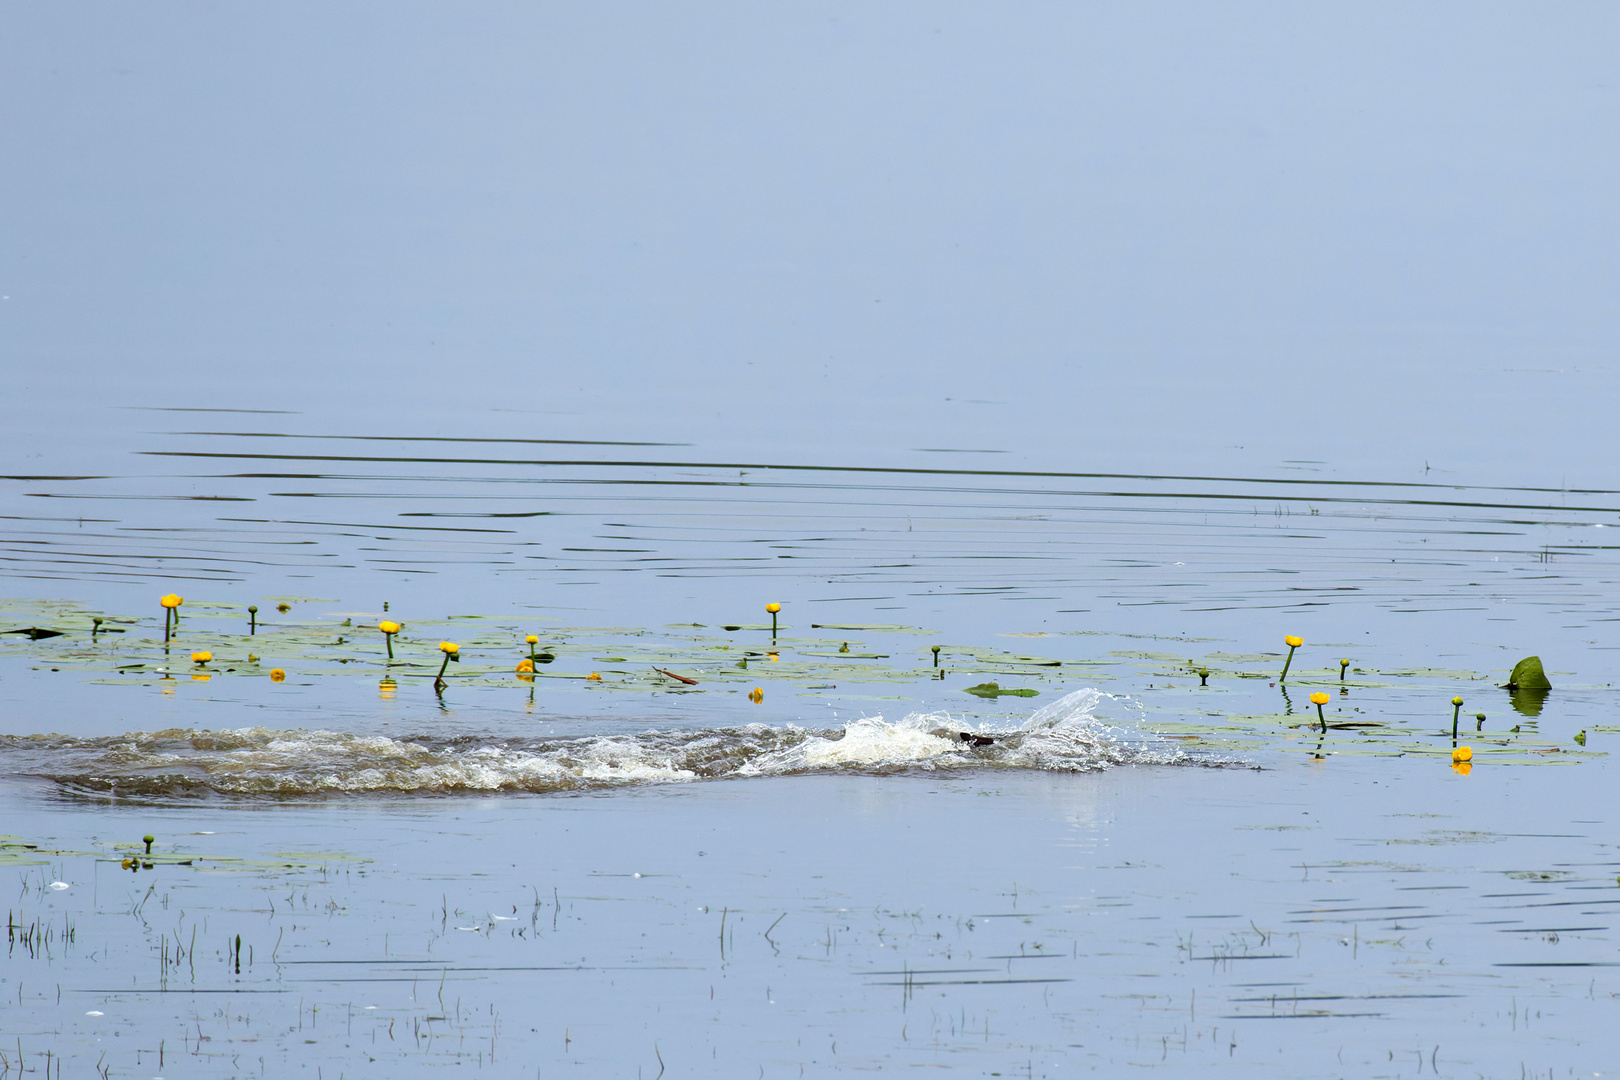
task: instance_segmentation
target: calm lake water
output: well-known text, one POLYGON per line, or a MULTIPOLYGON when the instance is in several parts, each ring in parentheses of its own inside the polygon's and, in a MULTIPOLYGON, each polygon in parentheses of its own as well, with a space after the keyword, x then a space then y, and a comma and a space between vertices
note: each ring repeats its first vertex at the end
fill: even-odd
POLYGON ((1591 1076, 1618 1067, 1614 769, 1617 585, 1616 126, 1612 9, 1187 7, 480 9, 348 5, 264 10, 14 9, 0 15, 5 125, 0 557, 0 881, 14 884, 0 984, 0 1070, 129 1076, 405 1075, 468 1067, 504 1074, 799 1076, 926 1066, 1013 1077, 1200 1068, 1247 1076, 1591 1076), (1497 688, 1522 656, 1540 655, 1555 689, 1543 700, 1497 688), (167 647, 159 596, 186 598, 167 647), (440 640, 461 645, 439 695, 440 640), (378 620, 403 623, 389 662, 378 620))

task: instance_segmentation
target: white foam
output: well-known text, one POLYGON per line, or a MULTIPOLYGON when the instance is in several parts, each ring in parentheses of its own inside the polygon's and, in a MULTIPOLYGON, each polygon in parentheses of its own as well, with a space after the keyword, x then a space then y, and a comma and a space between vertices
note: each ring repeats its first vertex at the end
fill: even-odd
POLYGON ((123 791, 208 789, 237 794, 300 794, 330 792, 548 791, 832 771, 886 772, 916 769, 1032 769, 1082 771, 1120 764, 1190 760, 1183 752, 1162 750, 1095 715, 1105 703, 1131 709, 1133 703, 1086 688, 1037 710, 1022 725, 982 726, 971 733, 992 740, 962 739, 963 722, 945 713, 912 713, 895 722, 876 715, 848 722, 838 731, 751 724, 740 728, 652 731, 639 734, 538 740, 491 739, 480 745, 450 744, 321 730, 277 731, 261 728, 215 731, 174 730, 76 741, 52 749, 64 757, 38 773, 123 791))
POLYGON ((792 771, 796 762, 807 768, 822 769, 853 766, 866 768, 924 763, 956 752, 959 746, 953 741, 933 733, 939 719, 931 715, 912 714, 897 724, 885 722, 881 717, 863 718, 846 725, 840 739, 810 736, 799 746, 775 756, 779 760, 762 762, 762 773, 774 765, 780 771, 792 771))

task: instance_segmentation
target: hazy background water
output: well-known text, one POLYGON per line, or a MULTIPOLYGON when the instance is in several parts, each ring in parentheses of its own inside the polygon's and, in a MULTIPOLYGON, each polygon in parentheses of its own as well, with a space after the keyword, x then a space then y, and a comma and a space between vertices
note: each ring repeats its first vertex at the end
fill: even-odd
MULTIPOLYGON (((1033 5, 744 6, 288 5, 252 12, 182 4, 158 10, 13 8, 5 13, 0 330, 7 371, 7 474, 108 480, 4 480, 9 575, 79 577, 132 605, 156 582, 202 577, 359 601, 414 594, 426 608, 475 607, 570 580, 590 582, 588 608, 715 620, 770 598, 880 595, 890 607, 935 583, 1011 589, 1088 610, 1111 583, 1173 599, 1199 572, 1284 568, 1343 585, 1344 572, 1444 544, 1453 563, 1562 545, 1601 549, 1584 526, 1620 523, 1615 477, 1616 103, 1610 60, 1616 13, 1599 4, 1536 13, 1507 6, 1033 5), (1031 478, 759 471, 768 464, 1112 474, 1031 478), (1278 542, 1279 516, 1314 511, 1328 544, 1278 542), (388 442, 241 438, 242 433, 556 442, 388 442), (1135 556, 1188 567, 1181 577, 1106 572, 1135 556), (708 574, 701 588, 617 570, 667 570, 708 574)), ((1391 592, 1476 580, 1473 568, 1411 575, 1391 592)), ((928 617, 983 624, 986 606, 928 617)), ((1165 629, 1158 611, 1117 629, 1165 629)))
POLYGON ((1509 5, 1231 5, 1214 6, 736 5, 282 5, 253 12, 182 3, 160 9, 14 7, 4 14, 4 328, 9 390, 8 448, 51 472, 102 471, 108 429, 223 428, 162 415, 114 419, 87 404, 293 410, 306 432, 693 441, 724 461, 746 451, 843 463, 940 462, 919 449, 996 450, 993 465, 1115 472, 1280 476, 1323 464, 1341 478, 1486 483, 1610 488, 1617 236, 1613 9, 1593 3, 1535 12, 1509 5))

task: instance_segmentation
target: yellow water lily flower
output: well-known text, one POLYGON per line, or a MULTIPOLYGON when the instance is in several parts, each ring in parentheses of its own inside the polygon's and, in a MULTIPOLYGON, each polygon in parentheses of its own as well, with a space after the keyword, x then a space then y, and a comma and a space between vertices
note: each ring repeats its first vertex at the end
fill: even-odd
POLYGON ((587 681, 601 681, 600 673, 592 672, 586 676, 587 681))
POLYGON ((439 646, 440 651, 448 655, 455 655, 459 653, 459 647, 456 643, 448 641, 442 641, 439 646))
POLYGON ((205 664, 211 661, 213 657, 211 652, 205 650, 191 653, 191 660, 197 664, 205 664))
POLYGON ((160 605, 165 608, 170 609, 178 608, 183 602, 183 598, 175 594, 169 594, 160 598, 160 605))
POLYGON ((768 613, 775 614, 781 611, 781 604, 774 602, 766 604, 766 609, 768 613))
POLYGON ((1286 635, 1284 641, 1290 649, 1278 681, 1285 682, 1295 650, 1303 644, 1303 638, 1293 635, 1286 635))
POLYGON ((385 641, 388 659, 391 663, 394 658, 392 647, 392 636, 401 630, 401 624, 390 620, 383 620, 378 623, 378 628, 385 636, 385 641))
POLYGON ((1465 746, 1456 747, 1452 752, 1452 760, 1459 763, 1471 761, 1473 754, 1471 747, 1465 746))
POLYGON ((271 670, 269 676, 272 681, 277 683, 285 681, 286 677, 286 672, 282 669, 276 668, 271 670))
POLYGON ((520 674, 534 672, 535 668, 534 663, 530 660, 525 658, 516 665, 516 672, 520 674))
POLYGON ((537 635, 533 634, 525 635, 524 642, 532 646, 538 643, 539 639, 537 635))
POLYGON ((1324 737, 1328 729, 1322 707, 1331 700, 1330 695, 1324 692, 1318 691, 1311 694, 1310 701, 1317 707, 1321 731, 1324 737))

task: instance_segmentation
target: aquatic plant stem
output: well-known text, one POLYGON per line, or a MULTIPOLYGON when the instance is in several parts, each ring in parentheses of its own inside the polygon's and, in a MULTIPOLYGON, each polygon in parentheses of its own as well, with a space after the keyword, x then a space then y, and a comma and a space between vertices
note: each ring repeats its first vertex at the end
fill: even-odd
POLYGON ((1321 733, 1325 735, 1327 728, 1323 711, 1323 705, 1318 702, 1316 706, 1318 711, 1321 733))
POLYGON ((1278 681, 1281 682, 1285 681, 1289 670, 1294 652, 1299 647, 1290 643, 1288 655, 1278 681))
POLYGON ((434 687, 437 692, 441 693, 447 684, 444 679, 445 672, 451 659, 451 653, 445 653, 441 666, 441 670, 436 677, 434 683, 434 687))

